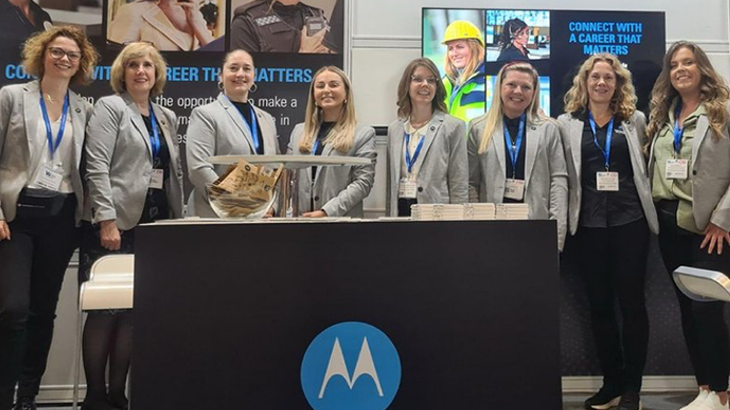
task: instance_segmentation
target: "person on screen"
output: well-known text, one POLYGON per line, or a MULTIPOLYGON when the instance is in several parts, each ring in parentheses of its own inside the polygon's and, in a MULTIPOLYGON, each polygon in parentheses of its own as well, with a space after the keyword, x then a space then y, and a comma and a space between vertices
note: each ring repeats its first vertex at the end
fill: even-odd
MULTIPOLYGON (((88 196, 79 255, 79 283, 88 280, 93 263, 101 257, 110 254, 134 254, 136 227, 140 224, 182 217, 183 199, 182 168, 177 136, 177 117, 172 111, 153 102, 152 98, 163 93, 166 77, 166 62, 158 51, 149 43, 134 42, 126 46, 112 63, 110 83, 115 95, 103 97, 96 102, 88 127, 85 147, 87 192, 88 196)), ((128 402, 124 392, 131 359, 133 314, 130 310, 97 310, 89 312, 83 334, 83 357, 87 386, 87 393, 82 409, 87 410, 127 409, 128 402), (108 388, 106 380, 107 373, 109 377, 108 388)))
POLYGON ((526 46, 529 39, 529 27, 525 22, 518 18, 514 18, 505 22, 499 38, 500 53, 496 62, 529 61, 529 52, 526 46))
POLYGON ((466 124, 461 120, 447 114, 444 102, 445 89, 439 79, 438 69, 430 59, 420 58, 409 63, 403 73, 397 91, 398 118, 388 127, 388 176, 386 196, 386 214, 390 216, 411 216, 411 204, 460 204, 468 201, 468 174, 466 150, 466 124))
POLYGON ((330 27, 323 10, 306 4, 298 0, 256 0, 235 9, 233 19, 231 23, 231 49, 241 49, 251 52, 274 52, 324 54, 335 52, 324 44, 324 38, 330 27))
POLYGON ((127 44, 138 41, 152 43, 159 51, 192 51, 213 41, 214 38, 199 7, 199 0, 139 0, 122 6, 109 24, 107 40, 114 43, 127 44))
POLYGON ((190 196, 187 208, 188 215, 209 218, 218 218, 210 204, 206 189, 226 171, 227 166, 215 166, 209 162, 208 157, 222 155, 274 155, 280 153, 275 119, 267 112, 251 103, 250 94, 258 90, 254 80, 255 67, 253 59, 249 53, 243 50, 233 50, 225 56, 219 78, 218 87, 221 91, 216 100, 208 104, 195 108, 191 114, 186 145, 188 173, 194 188, 190 196))
POLYGON ((350 80, 342 70, 333 66, 325 66, 315 74, 310 86, 304 123, 297 124, 291 134, 287 153, 297 155, 309 155, 335 158, 343 156, 351 156, 369 159, 371 163, 366 165, 313 167, 298 170, 298 211, 305 217, 363 217, 363 201, 369 194, 374 183, 376 150, 375 149, 375 131, 372 127, 358 124, 350 80))
POLYGON ((471 22, 460 20, 452 22, 446 29, 442 43, 447 46, 444 67, 446 75, 443 79, 446 94, 445 99, 449 115, 468 121, 483 114, 486 106, 485 48, 481 31, 471 22))
POLYGON ((566 113, 558 117, 566 155, 570 183, 569 228, 574 239, 568 243, 576 249, 577 262, 584 277, 590 306, 591 327, 603 378, 603 387, 585 402, 586 409, 600 409, 618 405, 619 409, 639 410, 642 377, 647 355, 649 328, 644 289, 651 231, 656 235, 659 230, 642 148, 646 141, 646 118, 636 107, 636 97, 631 74, 613 54, 597 54, 586 59, 573 79, 573 85, 564 97, 566 113), (623 326, 621 332, 615 306, 617 300, 623 326))
POLYGON ((537 72, 530 64, 520 62, 504 65, 498 74, 491 106, 486 114, 471 121, 469 126, 467 147, 470 189, 475 191, 479 202, 494 203, 524 203, 529 205, 528 219, 557 220, 558 248, 562 250, 567 230, 568 176, 562 143, 557 123, 543 114, 539 106, 539 77, 537 72))
POLYGON ((23 42, 32 35, 37 32, 46 30, 51 24, 51 16, 32 0, 0 0, 0 36, 0 48, 4 49, 11 50, 19 55, 23 42))
POLYGON ((81 157, 86 125, 93 107, 68 87, 73 84, 87 84, 91 81, 98 55, 81 28, 57 25, 32 36, 24 43, 23 62, 26 72, 38 79, 24 84, 8 85, 0 90, 0 410, 37 408, 35 401, 46 366, 52 340, 58 300, 66 270, 79 241, 78 225, 83 211, 84 198, 81 157), (17 403, 12 406, 17 384, 17 403))
MULTIPOLYGON (((653 88, 650 105, 651 113, 647 133, 651 138, 649 167, 653 198, 657 208, 660 229, 659 246, 667 272, 672 275, 675 269, 682 265, 715 271, 726 281, 730 268, 730 141, 730 114, 728 110, 730 90, 722 75, 715 70, 705 52, 693 42, 680 41, 673 44, 666 53, 661 72, 653 88)), ((718 301, 694 301, 675 286, 680 308, 683 333, 699 389, 697 397, 682 410, 703 410, 728 409, 728 384, 730 353, 727 324, 724 318, 725 303, 718 301)))

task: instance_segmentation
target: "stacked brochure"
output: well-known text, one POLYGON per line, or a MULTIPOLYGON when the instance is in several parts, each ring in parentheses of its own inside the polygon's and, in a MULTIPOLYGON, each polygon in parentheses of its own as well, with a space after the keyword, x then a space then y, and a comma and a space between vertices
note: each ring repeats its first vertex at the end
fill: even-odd
POLYGON ((519 203, 512 204, 497 204, 496 206, 495 219, 500 220, 527 220, 529 213, 529 209, 527 204, 519 203))
POLYGON ((460 205, 440 204, 420 204, 412 205, 411 210, 411 220, 418 221, 473 220, 524 220, 528 219, 529 208, 527 204, 504 204, 482 203, 472 203, 460 205))

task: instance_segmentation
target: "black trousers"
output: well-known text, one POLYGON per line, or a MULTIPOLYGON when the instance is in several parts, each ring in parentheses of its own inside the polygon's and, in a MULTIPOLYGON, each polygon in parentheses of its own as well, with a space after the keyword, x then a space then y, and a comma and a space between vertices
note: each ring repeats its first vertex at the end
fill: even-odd
POLYGON ((79 240, 79 231, 75 224, 76 197, 69 195, 60 214, 50 218, 18 218, 10 223, 11 240, 0 241, 0 410, 11 410, 14 391, 18 383, 18 397, 35 397, 39 390, 41 378, 45 371, 54 328, 55 314, 60 291, 67 267, 79 240))
POLYGON ((590 306, 591 326, 599 361, 604 377, 604 386, 622 392, 640 392, 643 372, 646 361, 649 332, 649 325, 645 302, 645 283, 647 258, 650 234, 646 220, 642 219, 622 226, 603 228, 588 228, 580 227, 573 242, 577 248, 579 266, 584 277, 590 306), (616 300, 621 314, 622 324, 620 328, 615 309, 616 300))
MULTIPOLYGON (((730 359, 727 326, 724 318, 724 302, 697 302, 688 298, 675 285, 675 291, 679 302, 683 332, 698 385, 708 385, 712 391, 724 391, 728 390, 729 364, 730 359)), ((676 217, 677 201, 659 201, 657 205, 660 227, 659 243, 664 263, 670 277, 675 269, 682 265, 720 271, 727 275, 730 271, 730 248, 726 243, 722 255, 717 255, 716 249, 712 255, 699 248, 704 236, 687 231, 677 226, 676 217)))

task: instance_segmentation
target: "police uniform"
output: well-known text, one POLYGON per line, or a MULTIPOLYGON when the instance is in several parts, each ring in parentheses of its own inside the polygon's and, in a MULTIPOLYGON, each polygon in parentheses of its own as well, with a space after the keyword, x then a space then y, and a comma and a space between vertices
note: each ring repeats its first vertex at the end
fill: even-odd
POLYGON ((49 14, 40 7, 34 1, 30 1, 29 5, 34 21, 30 21, 19 8, 11 4, 6 0, 0 0, 0 27, 4 28, 0 32, 0 46, 4 51, 8 51, 19 57, 23 42, 38 31, 44 31, 51 23, 51 18, 49 14))
POLYGON ((325 17, 323 10, 301 3, 291 6, 286 6, 276 2, 271 6, 271 0, 257 0, 237 8, 234 12, 234 17, 231 24, 231 49, 241 49, 251 52, 283 52, 298 53, 300 48, 302 27, 304 27, 304 20, 309 17, 325 17))

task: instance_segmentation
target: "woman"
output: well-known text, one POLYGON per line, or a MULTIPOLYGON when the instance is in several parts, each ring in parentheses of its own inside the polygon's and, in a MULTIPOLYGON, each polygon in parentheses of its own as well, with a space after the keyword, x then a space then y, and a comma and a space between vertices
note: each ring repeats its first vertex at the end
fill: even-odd
POLYGON ((128 44, 132 42, 147 42, 153 44, 159 51, 192 51, 213 41, 214 37, 208 27, 205 19, 199 8, 198 0, 179 1, 169 0, 139 0, 121 6, 109 24, 107 39, 112 42, 120 44, 128 44))
POLYGON ((539 88, 537 71, 528 63, 515 63, 504 66, 498 73, 493 100, 489 110, 486 114, 472 121, 469 126, 468 156, 470 189, 475 189, 479 202, 498 203, 526 203, 529 207, 529 219, 557 220, 558 248, 562 251, 567 225, 568 177, 563 149, 558 128, 554 121, 544 116, 539 108, 539 88))
POLYGON ((233 18, 231 22, 231 49, 241 49, 251 52, 323 53, 333 53, 334 51, 323 44, 324 37, 330 28, 322 9, 310 6, 297 0, 256 0, 235 9, 233 18))
POLYGON ((585 60, 565 97, 566 114, 559 117, 569 176, 569 226, 581 270, 584 274, 590 307, 592 330, 604 379, 603 388, 585 402, 586 408, 603 409, 615 405, 627 410, 640 408, 639 394, 647 352, 649 327, 644 294, 645 277, 650 231, 658 234, 658 224, 642 149, 646 142, 644 114, 636 110, 636 98, 631 74, 613 54, 596 54, 585 60), (614 302, 617 297, 624 331, 619 331, 614 302))
POLYGON ((462 120, 467 121, 484 114, 486 105, 485 72, 485 56, 484 41, 480 30, 471 22, 459 20, 452 23, 447 27, 442 44, 448 46, 444 64, 446 74, 443 80, 446 96, 445 100, 449 114, 462 120))
MULTIPOLYGON (((672 45, 665 56, 662 70, 652 92, 650 121, 646 134, 653 136, 650 152, 649 170, 652 183, 652 195, 656 204, 660 226, 659 245, 665 265, 669 274, 682 265, 715 270, 727 274, 730 270, 730 253, 728 249, 730 222, 730 148, 728 101, 730 97, 730 90, 720 74, 716 72, 704 51, 693 43, 681 41, 672 45)), ((679 289, 675 289, 680 306, 684 336, 700 391, 695 400, 683 409, 728 409, 728 337, 723 302, 695 302, 685 296, 679 289)))
POLYGON ((34 400, 45 368, 52 337, 57 301, 67 266, 79 239, 78 225, 82 214, 84 197, 80 169, 84 132, 91 106, 69 88, 69 84, 84 84, 90 82, 98 56, 83 32, 74 27, 58 26, 37 34, 24 43, 23 64, 27 72, 39 79, 26 84, 10 85, 0 89, 0 410, 9 410, 13 405, 14 390, 18 383, 18 409, 35 408, 34 400))
POLYGON ((210 205, 207 194, 207 187, 226 171, 227 166, 214 166, 208 162, 208 157, 220 155, 272 155, 280 153, 275 121, 272 116, 249 102, 249 94, 257 89, 254 80, 255 67, 251 54, 242 50, 234 50, 225 56, 218 83, 219 87, 222 91, 214 102, 196 108, 191 112, 186 149, 189 177, 194 187, 188 203, 188 214, 210 218, 218 217, 210 205))
POLYGON ((292 132, 288 148, 288 154, 325 156, 353 156, 370 159, 372 164, 352 166, 315 167, 299 170, 298 212, 305 217, 363 217, 363 201, 368 195, 374 182, 376 152, 374 142, 375 132, 372 127, 359 125, 356 118, 353 93, 349 79, 341 69, 333 66, 325 66, 316 73, 311 82, 304 123, 296 125, 292 132))
POLYGON ((505 22, 499 38, 500 53, 496 61, 506 63, 514 61, 529 61, 529 52, 526 46, 529 40, 529 28, 525 22, 518 18, 514 18, 505 22))
POLYGON ((414 204, 446 203, 460 204, 468 201, 468 172, 464 122, 445 113, 444 95, 445 91, 439 79, 438 69, 430 59, 418 58, 410 63, 405 69, 398 88, 398 119, 388 127, 388 163, 387 214, 391 216, 411 216, 410 207, 414 204))
MULTIPOLYGON (((163 93, 167 66, 159 52, 149 43, 131 43, 123 49, 112 64, 110 84, 116 95, 100 98, 96 104, 87 129, 86 150, 88 195, 89 199, 86 214, 92 224, 85 223, 80 256, 80 281, 86 280, 92 264, 99 257, 114 253, 133 254, 135 226, 164 219, 180 218, 182 214, 182 172, 176 131, 177 119, 173 112, 152 102, 152 97, 163 93)), ((127 401, 124 393, 131 352, 132 311, 96 311, 89 313, 83 334, 83 354, 88 393, 82 408, 90 410, 126 409, 127 401), (108 394, 105 379, 107 360, 110 364, 108 394)))

